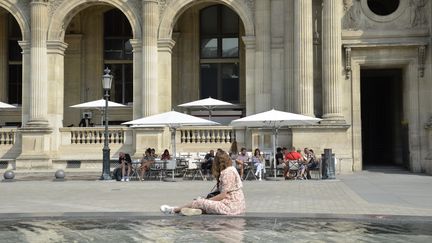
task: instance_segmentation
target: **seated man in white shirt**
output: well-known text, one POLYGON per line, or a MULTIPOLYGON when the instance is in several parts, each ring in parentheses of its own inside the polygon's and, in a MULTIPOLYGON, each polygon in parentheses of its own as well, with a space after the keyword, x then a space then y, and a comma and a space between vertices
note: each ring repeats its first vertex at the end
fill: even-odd
POLYGON ((246 167, 246 162, 250 159, 246 152, 246 148, 242 147, 244 148, 241 148, 240 155, 237 156, 236 162, 240 171, 240 176, 243 180, 244 171, 245 165, 246 167))

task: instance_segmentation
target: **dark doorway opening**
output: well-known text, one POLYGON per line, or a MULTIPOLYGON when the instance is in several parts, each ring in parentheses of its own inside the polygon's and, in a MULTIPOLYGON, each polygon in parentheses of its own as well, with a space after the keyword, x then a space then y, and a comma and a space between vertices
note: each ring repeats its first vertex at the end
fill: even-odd
POLYGON ((361 108, 362 130, 362 150, 363 166, 391 166, 396 165, 403 166, 408 163, 408 132, 407 127, 403 122, 403 106, 402 83, 402 69, 361 69, 361 108))

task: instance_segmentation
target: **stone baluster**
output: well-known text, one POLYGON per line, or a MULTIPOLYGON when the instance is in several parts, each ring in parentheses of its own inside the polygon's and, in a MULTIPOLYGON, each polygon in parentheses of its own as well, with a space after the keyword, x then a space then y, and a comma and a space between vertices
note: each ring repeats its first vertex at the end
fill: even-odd
POLYGON ((313 97, 313 35, 312 22, 312 0, 298 0, 294 2, 294 96, 295 98, 294 102, 295 112, 305 115, 314 116, 313 97))
POLYGON ((325 121, 341 122, 344 123, 344 118, 342 113, 341 94, 342 94, 341 90, 342 72, 343 68, 342 63, 341 23, 342 13, 342 1, 324 0, 323 3, 323 37, 322 42, 323 46, 322 51, 322 59, 323 101, 323 117, 325 121))

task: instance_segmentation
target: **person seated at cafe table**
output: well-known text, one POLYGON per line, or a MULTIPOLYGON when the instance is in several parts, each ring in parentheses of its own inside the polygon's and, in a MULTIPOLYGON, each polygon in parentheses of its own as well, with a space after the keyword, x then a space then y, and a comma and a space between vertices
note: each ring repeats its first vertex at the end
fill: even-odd
POLYGON ((166 148, 161 156, 161 160, 171 160, 171 156, 170 156, 168 148, 167 150, 166 148))
POLYGON ((302 154, 297 152, 294 146, 293 145, 288 153, 288 149, 286 153, 285 152, 284 161, 285 165, 284 170, 284 175, 285 179, 291 179, 289 176, 291 171, 290 170, 290 163, 296 162, 300 162, 304 161, 304 158, 302 154))
POLYGON ((206 154, 204 158, 204 162, 201 164, 201 168, 204 173, 205 177, 208 173, 208 172, 212 170, 212 164, 215 157, 214 150, 210 150, 209 153, 206 154))
POLYGON ((148 148, 145 152, 142 159, 141 160, 140 173, 140 177, 143 182, 144 180, 144 173, 150 169, 151 165, 155 163, 155 157, 154 157, 150 154, 152 153, 151 148, 148 148))
POLYGON ((237 157, 235 161, 240 172, 240 176, 243 180, 244 171, 244 167, 245 168, 247 164, 245 163, 250 159, 248 155, 247 154, 246 148, 242 147, 240 151, 240 153, 237 157))
POLYGON ((130 155, 126 153, 126 155, 124 152, 120 152, 119 155, 119 162, 122 172, 122 176, 121 181, 129 181, 129 179, 132 169, 132 161, 130 155))

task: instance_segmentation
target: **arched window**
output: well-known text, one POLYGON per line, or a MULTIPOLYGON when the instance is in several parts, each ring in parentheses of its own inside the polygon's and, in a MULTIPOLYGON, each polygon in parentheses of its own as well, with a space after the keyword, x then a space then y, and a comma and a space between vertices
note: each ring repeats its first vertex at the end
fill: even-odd
POLYGON ((114 77, 111 92, 111 100, 119 103, 126 104, 133 101, 133 60, 132 47, 129 40, 132 38, 132 33, 131 26, 126 17, 119 9, 108 10, 104 15, 104 64, 111 69, 111 73, 114 77))
POLYGON ((239 84, 239 18, 237 14, 229 8, 223 5, 216 5, 205 8, 200 11, 200 94, 201 98, 206 98, 211 97, 231 102, 238 103, 240 99, 239 84))
POLYGON ((19 25, 15 19, 11 14, 8 14, 8 26, 7 24, 8 32, 8 103, 13 104, 22 104, 22 58, 21 49, 18 43, 18 41, 22 39, 19 25))

